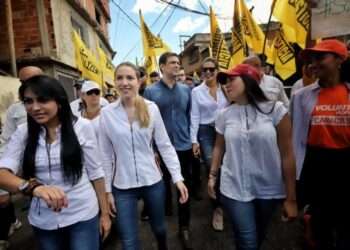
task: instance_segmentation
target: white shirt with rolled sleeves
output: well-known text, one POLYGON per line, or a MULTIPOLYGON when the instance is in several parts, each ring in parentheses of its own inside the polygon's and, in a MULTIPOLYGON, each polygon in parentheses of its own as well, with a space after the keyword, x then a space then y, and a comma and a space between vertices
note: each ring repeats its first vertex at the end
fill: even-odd
MULTIPOLYGON (((275 126, 277 126, 287 112, 287 110, 281 102, 277 102, 271 114, 264 114, 255 110, 252 105, 242 106, 237 104, 233 104, 226 108, 219 111, 218 117, 216 121, 216 130, 219 134, 224 135, 226 150, 224 156, 221 174, 221 184, 220 189, 221 193, 229 198, 244 202, 250 201, 257 198, 264 199, 279 199, 285 197, 285 187, 282 173, 281 158, 277 142, 277 135, 275 126)), ((259 106, 265 112, 271 110, 272 105, 260 104, 259 106)))
POLYGON ((150 125, 146 128, 141 128, 138 120, 130 124, 125 110, 120 99, 118 101, 109 105, 101 110, 100 119, 99 144, 106 178, 106 192, 111 192, 112 185, 120 189, 127 189, 153 185, 161 180, 162 174, 155 160, 153 148, 152 144, 154 140, 167 167, 172 177, 174 183, 184 180, 181 174, 179 161, 175 150, 170 141, 158 108, 154 102, 145 100, 150 116, 150 125), (112 166, 113 160, 112 154, 115 154, 116 160, 116 166, 115 171, 112 166))
MULTIPOLYGON (((30 224, 41 229, 50 230, 61 228, 74 224, 80 221, 88 220, 94 217, 98 214, 99 208, 96 193, 92 185, 91 181, 104 177, 103 171, 97 150, 97 143, 93 127, 89 121, 80 117, 74 125, 74 129, 83 152, 84 158, 84 164, 81 179, 73 186, 69 183, 65 182, 62 169, 60 156, 61 140, 61 129, 57 128, 58 139, 53 142, 50 147, 50 154, 47 152, 45 140, 46 132, 43 126, 40 132, 38 144, 35 158, 36 170, 35 175, 38 181, 46 185, 54 185, 63 189, 67 196, 68 204, 68 208, 62 208, 61 212, 55 212, 48 208, 44 200, 34 197, 31 202, 29 213, 29 220, 30 224), (48 155, 50 155, 51 173, 51 178, 50 175, 48 155)), ((25 123, 20 125, 11 138, 0 162, 0 168, 7 168, 16 174, 21 164, 26 143, 27 137, 27 124, 25 123)))
POLYGON ((290 102, 285 92, 283 83, 278 79, 275 77, 264 74, 263 75, 263 76, 259 85, 259 86, 263 91, 267 98, 272 101, 278 101, 282 102, 284 106, 289 110, 290 102))
POLYGON ((200 124, 214 124, 217 115, 217 111, 227 106, 228 102, 222 90, 221 86, 218 87, 216 92, 217 98, 216 102, 209 92, 209 87, 203 82, 202 84, 194 88, 191 93, 192 102, 191 113, 191 124, 190 128, 191 142, 194 143, 198 143, 197 138, 198 130, 200 124))

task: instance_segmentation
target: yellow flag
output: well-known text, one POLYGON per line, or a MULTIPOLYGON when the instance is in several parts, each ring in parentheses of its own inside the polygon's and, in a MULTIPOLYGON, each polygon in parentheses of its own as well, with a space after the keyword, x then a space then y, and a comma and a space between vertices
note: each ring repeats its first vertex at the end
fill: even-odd
POLYGON ((196 70, 194 70, 193 75, 194 78, 196 82, 199 82, 200 80, 200 78, 197 73, 196 70))
POLYGON ((141 11, 139 12, 140 18, 140 22, 142 34, 143 47, 143 51, 145 56, 153 56, 153 55, 157 56, 163 54, 163 53, 171 51, 170 47, 159 38, 151 33, 151 32, 148 27, 145 23, 142 16, 141 11))
POLYGON ((102 90, 103 85, 102 84, 102 72, 100 63, 95 59, 93 55, 87 48, 75 30, 73 30, 73 34, 75 47, 76 63, 78 69, 82 72, 82 77, 86 77, 95 82, 99 84, 99 85, 102 90))
POLYGON ((106 55, 104 51, 102 50, 100 46, 98 46, 98 50, 100 58, 101 65, 102 71, 103 82, 105 83, 106 82, 113 86, 114 86, 114 74, 115 68, 113 64, 110 60, 106 55))
POLYGON ((306 41, 308 32, 310 28, 310 15, 308 11, 308 5, 306 0, 275 0, 274 5, 273 15, 283 24, 283 29, 286 37, 288 38, 290 42, 294 42, 298 43, 300 47, 305 48, 306 41))
POLYGON ((267 62, 275 65, 275 69, 276 73, 280 75, 282 79, 286 79, 292 75, 296 72, 296 67, 294 50, 293 48, 287 40, 283 32, 282 25, 280 25, 274 39, 273 45, 270 58, 268 58, 267 62))
POLYGON ((234 64, 232 60, 230 52, 226 43, 225 38, 217 22, 216 18, 212 9, 212 7, 210 7, 210 18, 211 42, 210 44, 212 52, 212 56, 217 59, 218 62, 221 70, 227 70, 231 69, 234 65, 234 64))
MULTIPOLYGON (((156 57, 155 55, 151 56, 146 56, 144 61, 144 65, 142 65, 146 68, 148 76, 149 76, 151 72, 156 71, 158 71, 158 69, 156 57)), ((147 82, 149 85, 150 81, 150 77, 148 77, 147 82)))
MULTIPOLYGON (((240 0, 241 11, 242 21, 242 26, 244 34, 244 38, 249 48, 250 48, 257 54, 262 54, 263 52, 265 36, 260 27, 256 22, 247 7, 244 0, 240 0)), ((267 43, 265 46, 265 53, 264 53, 268 58, 270 55, 271 51, 270 47, 267 43)))
POLYGON ((239 0, 233 0, 235 1, 234 6, 233 26, 232 35, 232 57, 234 64, 241 64, 246 55, 245 50, 245 42, 243 37, 241 21, 241 17, 239 5, 239 0))

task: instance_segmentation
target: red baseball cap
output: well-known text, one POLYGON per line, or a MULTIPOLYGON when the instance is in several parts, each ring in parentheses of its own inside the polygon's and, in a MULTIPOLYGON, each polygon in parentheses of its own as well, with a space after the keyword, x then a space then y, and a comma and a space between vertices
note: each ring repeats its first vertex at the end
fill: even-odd
POLYGON ((307 57, 309 57, 311 53, 318 52, 329 52, 334 53, 346 59, 348 56, 347 46, 343 43, 338 40, 332 39, 328 39, 330 40, 324 40, 314 46, 315 47, 303 49, 300 53, 300 58, 303 59, 307 59, 307 57))
POLYGON ((219 72, 217 75, 217 81, 221 84, 225 85, 226 84, 226 80, 228 76, 239 76, 244 75, 249 77, 255 80, 257 84, 260 84, 260 75, 258 70, 252 66, 251 66, 247 64, 240 64, 238 65, 229 71, 225 72, 219 72))

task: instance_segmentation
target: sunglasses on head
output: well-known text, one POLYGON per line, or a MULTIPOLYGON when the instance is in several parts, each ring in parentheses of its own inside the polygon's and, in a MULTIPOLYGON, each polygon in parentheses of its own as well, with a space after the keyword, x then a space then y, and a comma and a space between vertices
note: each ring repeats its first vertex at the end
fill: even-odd
POLYGON ((96 95, 100 95, 100 90, 98 89, 93 89, 91 90, 86 92, 86 95, 90 96, 94 94, 96 95))
POLYGON ((202 72, 206 73, 208 70, 212 73, 217 69, 214 67, 203 67, 202 70, 202 72))

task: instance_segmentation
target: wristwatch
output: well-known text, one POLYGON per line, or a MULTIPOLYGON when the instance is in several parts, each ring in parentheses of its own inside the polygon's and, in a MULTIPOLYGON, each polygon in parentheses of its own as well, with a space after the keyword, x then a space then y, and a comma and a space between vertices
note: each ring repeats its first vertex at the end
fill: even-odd
POLYGON ((23 193, 24 190, 28 187, 29 183, 29 181, 27 180, 25 180, 19 185, 18 190, 18 191, 23 193))

